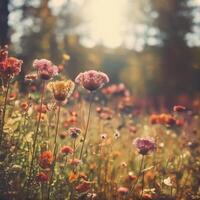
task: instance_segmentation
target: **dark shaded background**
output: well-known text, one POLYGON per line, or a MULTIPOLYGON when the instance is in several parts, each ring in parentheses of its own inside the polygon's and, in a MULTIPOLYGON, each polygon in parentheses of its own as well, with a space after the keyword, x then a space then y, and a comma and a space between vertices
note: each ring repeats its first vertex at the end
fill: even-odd
POLYGON ((24 74, 32 70, 31 65, 34 58, 45 58, 50 59, 57 64, 61 63, 63 54, 67 53, 71 56, 71 60, 66 64, 65 69, 66 74, 69 78, 74 79, 78 72, 88 69, 94 68, 102 70, 108 73, 113 83, 124 82, 136 94, 142 96, 157 96, 161 95, 167 97, 182 94, 186 94, 192 96, 198 94, 200 90, 200 42, 195 42, 196 38, 200 40, 198 33, 200 36, 200 21, 198 18, 200 8, 195 5, 193 0, 129 0, 130 8, 127 14, 129 23, 134 25, 145 25, 146 29, 144 33, 135 38, 139 39, 143 38, 144 42, 142 50, 138 51, 134 48, 128 48, 124 45, 114 49, 110 49, 100 44, 92 48, 86 47, 80 42, 84 35, 77 27, 84 26, 84 22, 79 14, 74 10, 76 5, 71 6, 73 2, 66 0, 58 14, 53 14, 52 10, 49 6, 49 0, 22 0, 18 1, 12 0, 0 0, 0 42, 1 46, 8 44, 12 54, 19 57, 24 60, 23 71, 20 77, 22 81, 24 74), (152 28, 157 29, 159 33, 154 36, 159 42, 153 45, 148 43, 149 33, 152 28), (135 10, 141 12, 135 23, 135 10), (18 37, 16 33, 20 27, 21 33, 18 37), (9 16, 14 13, 15 17, 9 20, 9 16), (15 24, 11 22, 17 17, 18 19, 15 24), (33 24, 27 27, 28 20, 33 24), (15 39, 13 43, 12 37, 15 33, 15 39))

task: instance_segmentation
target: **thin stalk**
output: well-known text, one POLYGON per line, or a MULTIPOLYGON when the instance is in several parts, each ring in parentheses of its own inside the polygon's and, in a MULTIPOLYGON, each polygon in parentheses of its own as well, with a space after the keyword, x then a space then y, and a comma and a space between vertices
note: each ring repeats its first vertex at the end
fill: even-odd
POLYGON ((90 117, 91 113, 92 101, 93 97, 93 93, 91 91, 90 97, 89 108, 87 121, 85 131, 82 145, 80 155, 80 160, 81 160, 83 153, 84 146, 86 138, 88 132, 90 117))
MULTIPOLYGON (((76 139, 74 139, 73 144, 73 159, 72 160, 76 159, 75 158, 76 144, 76 139)), ((73 172, 75 172, 75 164, 73 167, 73 172)))
POLYGON ((7 103, 9 91, 10 85, 10 81, 8 81, 6 90, 5 95, 4 103, 3 110, 2 119, 1 126, 0 141, 0 145, 1 145, 3 137, 3 131, 5 119, 6 110, 7 106, 7 103))
POLYGON ((135 183, 132 187, 130 191, 131 194, 135 188, 136 184, 137 185, 139 178, 141 174, 144 161, 144 155, 142 155, 142 157, 139 171, 138 176, 135 183))
POLYGON ((32 158, 30 168, 28 179, 27 186, 29 185, 30 181, 33 168, 34 161, 35 157, 36 149, 37 140, 39 129, 40 124, 41 120, 42 112, 42 107, 44 99, 45 86, 45 82, 42 83, 41 99, 39 113, 39 118, 38 118, 36 130, 34 136, 35 136, 33 140, 33 147, 32 158))
POLYGON ((53 179, 54 173, 54 169, 56 164, 57 150, 58 146, 57 148, 57 139, 58 133, 59 123, 60 115, 61 105, 59 102, 57 117, 56 127, 54 141, 54 149, 53 154, 54 160, 52 168, 52 172, 49 182, 48 192, 48 196, 47 199, 49 200, 50 198, 51 186, 53 179))

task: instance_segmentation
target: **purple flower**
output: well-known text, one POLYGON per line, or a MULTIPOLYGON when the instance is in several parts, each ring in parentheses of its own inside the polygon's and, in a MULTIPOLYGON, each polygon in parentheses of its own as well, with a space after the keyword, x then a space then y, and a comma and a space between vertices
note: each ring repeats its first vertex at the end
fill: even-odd
POLYGON ((150 151, 154 151, 156 148, 156 144, 154 139, 152 138, 136 138, 133 142, 133 143, 136 147, 137 148, 139 153, 143 155, 149 154, 147 153, 150 151))
POLYGON ((109 78, 105 73, 96 71, 94 70, 91 70, 81 73, 76 77, 75 82, 81 85, 86 89, 91 91, 96 90, 99 88, 100 88, 104 85, 109 82, 109 78))
POLYGON ((51 79, 52 78, 58 74, 58 70, 57 66, 53 65, 54 64, 50 61, 46 59, 35 59, 33 63, 33 67, 35 67, 37 69, 38 73, 42 79, 47 80, 51 79))

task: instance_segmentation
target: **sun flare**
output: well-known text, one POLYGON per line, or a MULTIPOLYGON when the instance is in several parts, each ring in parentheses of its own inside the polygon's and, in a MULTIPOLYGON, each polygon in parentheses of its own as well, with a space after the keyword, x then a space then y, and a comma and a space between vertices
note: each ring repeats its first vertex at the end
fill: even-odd
POLYGON ((125 14, 126 10, 127 2, 126 0, 89 0, 86 5, 83 14, 84 18, 88 24, 88 30, 91 41, 95 43, 99 43, 112 48, 119 46, 122 43, 123 39, 123 34, 126 20, 125 19, 125 14))

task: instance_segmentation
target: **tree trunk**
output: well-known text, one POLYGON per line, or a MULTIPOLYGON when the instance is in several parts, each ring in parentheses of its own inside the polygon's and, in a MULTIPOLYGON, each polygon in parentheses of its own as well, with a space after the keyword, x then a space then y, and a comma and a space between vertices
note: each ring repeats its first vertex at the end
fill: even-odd
POLYGON ((9 33, 8 18, 9 12, 8 8, 9 0, 1 0, 0 3, 0 46, 3 46, 9 43, 9 33))

